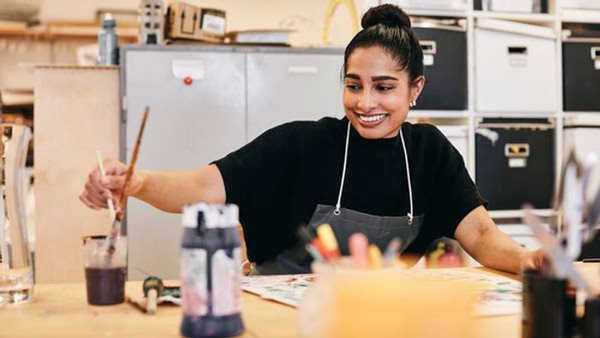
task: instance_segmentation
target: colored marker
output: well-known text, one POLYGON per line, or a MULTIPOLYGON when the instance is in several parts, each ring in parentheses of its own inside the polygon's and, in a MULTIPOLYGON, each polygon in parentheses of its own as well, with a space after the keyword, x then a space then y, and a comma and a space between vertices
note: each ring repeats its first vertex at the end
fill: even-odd
POLYGON ((373 268, 381 268, 382 264, 382 255, 380 250, 377 245, 373 244, 370 244, 368 249, 369 255, 370 267, 373 268))
POLYGON ((365 269, 369 267, 368 241, 367 237, 362 233, 358 232, 351 235, 349 239, 349 251, 355 266, 358 269, 365 269))
POLYGON ((315 247, 315 246, 310 243, 305 244, 305 248, 313 258, 316 261, 320 263, 324 262, 324 260, 322 256, 319 252, 315 247))
POLYGON ((321 240, 327 251, 327 252, 332 259, 339 259, 341 256, 339 250, 338 244, 335 238, 335 236, 329 224, 324 223, 317 227, 317 234, 320 240, 321 240))
POLYGON ((322 256, 323 260, 328 261, 331 257, 328 251, 322 242, 319 238, 315 237, 311 242, 311 243, 314 247, 319 253, 322 256))
POLYGON ((310 244, 312 248, 315 252, 311 252, 311 250, 307 249, 312 256, 318 261, 316 254, 323 260, 326 261, 330 258, 329 257, 327 250, 319 239, 314 234, 309 228, 304 226, 300 226, 297 231, 297 233, 301 240, 303 240, 307 245, 310 244))
POLYGON ((396 237, 391 240, 388 244, 385 251, 384 256, 383 262, 384 266, 388 266, 393 264, 395 259, 397 258, 399 250, 401 246, 401 241, 400 239, 396 237))
POLYGON ((445 246, 444 242, 440 241, 436 243, 436 249, 428 254, 426 258, 427 260, 427 265, 429 268, 433 268, 438 267, 438 257, 445 253, 445 246))

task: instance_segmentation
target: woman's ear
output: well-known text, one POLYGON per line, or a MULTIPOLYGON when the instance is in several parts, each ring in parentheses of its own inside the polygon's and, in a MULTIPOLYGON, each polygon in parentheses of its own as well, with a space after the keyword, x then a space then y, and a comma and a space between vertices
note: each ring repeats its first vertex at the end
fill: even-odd
POLYGON ((422 75, 418 77, 411 83, 410 88, 410 96, 411 102, 415 102, 418 98, 424 86, 426 81, 424 76, 422 75))

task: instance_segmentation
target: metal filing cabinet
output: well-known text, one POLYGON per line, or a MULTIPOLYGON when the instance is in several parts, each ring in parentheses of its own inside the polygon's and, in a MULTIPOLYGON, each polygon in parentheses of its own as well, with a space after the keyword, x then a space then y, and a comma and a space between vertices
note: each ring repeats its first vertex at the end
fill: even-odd
POLYGON ((557 86, 557 76, 555 34, 550 28, 491 19, 479 19, 475 31, 475 87, 476 111, 481 112, 547 113, 557 110, 556 90, 557 86))
POLYGON ((424 56, 423 60, 426 83, 413 110, 467 110, 467 53, 466 20, 433 20, 429 19, 415 22, 413 26, 422 47, 424 56))
POLYGON ((483 119, 476 129, 476 184, 483 198, 489 201, 488 210, 513 210, 520 209, 524 203, 531 203, 535 208, 546 209, 550 208, 554 189, 555 164, 554 123, 549 119, 483 119))
MULTIPOLYGON (((246 90, 245 77, 245 55, 225 48, 169 47, 148 47, 126 46, 122 53, 123 129, 125 137, 124 151, 129 162, 144 107, 149 106, 150 112, 137 164, 138 168, 163 170, 170 169, 196 169, 242 146, 246 139, 245 94, 246 90)), ((179 250, 181 238, 181 216, 160 211, 131 197, 127 209, 127 233, 129 241, 129 279, 140 279, 145 277, 144 273, 158 275, 164 278, 176 278, 179 274, 179 250)))
POLYGON ((342 117, 344 113, 342 103, 342 91, 343 87, 340 76, 343 64, 343 51, 336 49, 310 50, 303 52, 290 53, 288 48, 287 49, 269 50, 259 53, 248 53, 247 58, 247 78, 248 94, 247 98, 248 140, 252 140, 268 129, 286 122, 298 120, 317 120, 325 116, 342 117))
MULTIPOLYGON (((122 158, 129 161, 145 105, 151 108, 137 164, 138 168, 163 170, 184 169, 197 169, 239 148, 267 129, 291 120, 314 120, 326 116, 344 116, 341 99, 342 87, 340 72, 343 62, 343 51, 338 49, 300 49, 277 47, 182 46, 125 46, 122 53, 123 129, 125 140, 122 158)), ((164 278, 177 278, 179 273, 179 250, 181 238, 180 214, 166 214, 135 199, 130 199, 126 215, 127 234, 129 238, 129 278, 134 279, 145 278, 145 273, 159 275, 164 278)))

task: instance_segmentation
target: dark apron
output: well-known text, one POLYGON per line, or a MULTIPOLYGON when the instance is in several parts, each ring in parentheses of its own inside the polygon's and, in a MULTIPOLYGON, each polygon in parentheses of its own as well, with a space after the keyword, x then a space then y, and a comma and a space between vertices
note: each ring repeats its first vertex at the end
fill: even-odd
MULTIPOLYGON (((342 179, 336 206, 318 205, 309 222, 309 226, 315 230, 320 225, 324 223, 330 224, 337 240, 341 254, 345 256, 349 255, 348 240, 353 233, 360 232, 366 235, 370 244, 376 244, 383 252, 390 241, 397 236, 401 241, 401 247, 399 253, 403 252, 414 240, 420 232, 424 215, 413 217, 412 192, 406 149, 401 129, 399 132, 405 156, 410 203, 410 212, 405 216, 377 216, 359 212, 341 207, 341 199, 346 168, 350 128, 350 123, 348 123, 342 179)), ((309 273, 312 259, 305 249, 302 243, 298 243, 286 250, 273 259, 267 261, 257 266, 251 271, 250 275, 309 273)))

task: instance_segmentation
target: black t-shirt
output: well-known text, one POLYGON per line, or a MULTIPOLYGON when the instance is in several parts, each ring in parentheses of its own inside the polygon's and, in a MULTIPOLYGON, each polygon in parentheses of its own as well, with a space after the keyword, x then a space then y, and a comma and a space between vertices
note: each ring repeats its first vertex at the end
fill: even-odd
MULTIPOLYGON (((227 203, 237 204, 240 209, 240 221, 244 229, 249 259, 259 264, 297 243, 296 230, 299 225, 307 224, 318 204, 336 205, 341 179, 348 119, 324 118, 316 122, 301 121, 289 123, 270 129, 240 149, 215 162, 224 180, 227 203)), ((431 241, 442 236, 453 238, 458 223, 473 209, 485 203, 467 172, 462 157, 441 132, 433 125, 403 123, 402 129, 407 148, 413 194, 414 216, 425 214, 421 232, 406 252, 423 253, 431 241)), ((351 127, 346 173, 341 204, 345 208, 379 216, 402 216, 409 212, 409 196, 404 156, 400 138, 380 139, 364 139, 351 127)))

